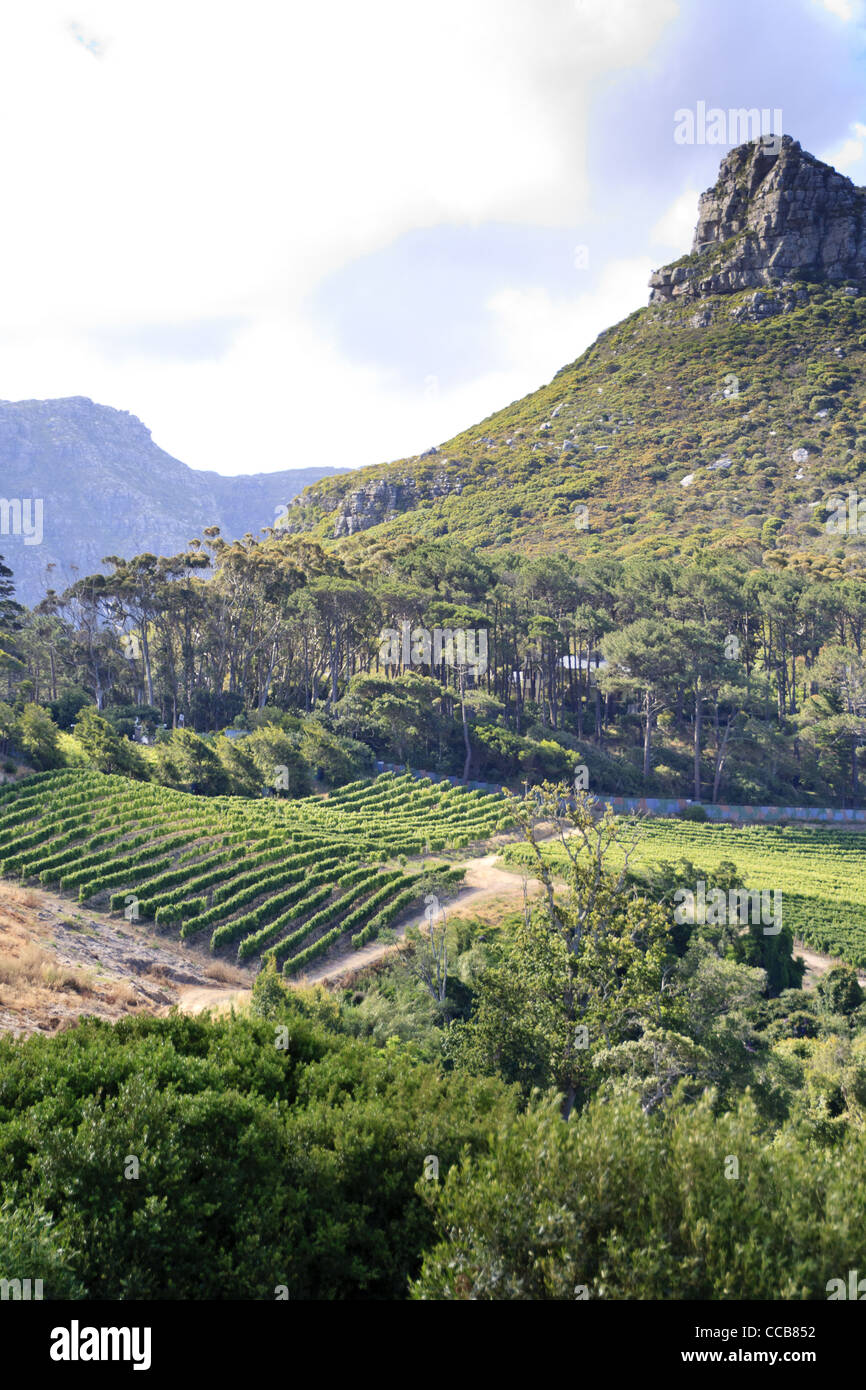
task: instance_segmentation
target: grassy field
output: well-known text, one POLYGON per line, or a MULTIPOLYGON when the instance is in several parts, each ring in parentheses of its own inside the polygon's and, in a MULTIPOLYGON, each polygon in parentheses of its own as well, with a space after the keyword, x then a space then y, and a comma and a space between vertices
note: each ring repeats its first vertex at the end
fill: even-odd
MULTIPOLYGON (((273 959, 285 974, 295 974, 341 941, 363 946, 424 895, 432 867, 426 856, 485 841, 503 825, 504 805, 499 797, 392 774, 341 788, 326 798, 283 799, 207 798, 100 773, 65 770, 30 777, 0 792, 0 875, 53 887, 136 920, 150 920, 178 932, 183 939, 209 940, 212 952, 236 954, 238 961, 273 959)), ((463 874, 439 863, 440 881, 455 883, 463 874)))
MULTIPOLYGON (((752 890, 770 889, 782 894, 782 920, 801 940, 859 966, 866 966, 866 836, 855 831, 813 827, 740 826, 692 823, 672 818, 640 820, 640 841, 629 862, 637 871, 661 862, 675 863, 684 857, 696 867, 696 879, 725 860, 734 862, 744 883, 752 890)), ((507 846, 502 858, 513 866, 532 863, 526 845, 507 846)), ((566 863, 562 849, 552 844, 543 850, 552 863, 566 863)))

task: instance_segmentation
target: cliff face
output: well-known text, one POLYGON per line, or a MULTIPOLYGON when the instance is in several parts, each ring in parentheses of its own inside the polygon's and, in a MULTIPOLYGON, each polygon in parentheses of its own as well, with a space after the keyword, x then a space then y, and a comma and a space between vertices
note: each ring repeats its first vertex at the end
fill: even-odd
POLYGON ((315 468, 233 477, 193 470, 155 445, 146 426, 133 415, 79 397, 45 401, 0 402, 0 501, 24 503, 24 517, 31 525, 16 526, 16 511, 0 506, 0 552, 13 571, 18 599, 32 605, 51 587, 61 590, 78 577, 96 571, 105 555, 170 554, 180 551, 207 526, 218 525, 228 540, 276 523, 279 507, 286 506, 305 485, 335 471, 315 468), (37 539, 32 502, 42 500, 42 537, 37 539))
POLYGON ((723 158, 716 184, 701 196, 691 255, 652 274, 650 303, 692 300, 754 288, 791 284, 794 280, 866 284, 866 189, 856 187, 849 179, 807 153, 789 136, 782 136, 778 153, 759 139, 736 148, 723 158))

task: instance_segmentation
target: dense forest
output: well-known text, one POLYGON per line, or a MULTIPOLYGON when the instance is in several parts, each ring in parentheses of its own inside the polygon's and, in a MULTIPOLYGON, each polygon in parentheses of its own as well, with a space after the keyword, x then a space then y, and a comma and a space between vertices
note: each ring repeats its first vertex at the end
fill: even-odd
MULTIPOLYGON (((855 574, 834 582, 792 562, 767 563, 761 552, 699 553, 690 559, 551 556, 488 558, 452 540, 379 542, 341 554, 303 536, 271 535, 228 543, 213 530, 179 556, 112 559, 110 573, 87 576, 28 611, 14 601, 14 576, 3 566, 0 737, 36 768, 57 765, 65 756, 57 735, 69 732, 89 705, 120 735, 142 737, 157 751, 183 727, 187 754, 193 736, 278 725, 308 774, 336 784, 371 770, 373 758, 493 782, 573 777, 577 768, 598 792, 688 796, 703 801, 860 805, 866 731, 866 580, 855 574)), ((173 780, 166 752, 139 770, 173 780)), ((216 790, 251 791, 229 768, 216 790)), ((137 760, 130 744, 124 764, 102 770, 129 770, 137 760)))

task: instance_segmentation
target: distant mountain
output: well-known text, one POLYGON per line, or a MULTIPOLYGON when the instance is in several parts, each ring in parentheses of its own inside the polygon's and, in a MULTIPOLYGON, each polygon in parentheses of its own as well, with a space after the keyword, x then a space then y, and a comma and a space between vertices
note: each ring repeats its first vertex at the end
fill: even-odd
POLYGON ((229 477, 190 468, 154 444, 149 429, 131 413, 97 404, 84 396, 44 401, 0 402, 0 552, 13 570, 17 599, 31 606, 50 588, 60 591, 76 578, 102 568, 102 558, 113 553, 127 558, 139 553, 172 554, 186 549, 188 541, 215 524, 229 540, 274 524, 279 512, 304 486, 336 471, 328 468, 307 468, 229 477))
POLYGON ((799 552, 801 561, 834 576, 866 560, 866 500, 866 469, 866 190, 803 150, 790 136, 772 144, 749 142, 724 156, 716 184, 701 196, 692 250, 675 263, 652 274, 650 303, 604 333, 578 360, 560 370, 550 383, 422 455, 316 483, 297 497, 289 509, 288 528, 308 531, 341 547, 373 546, 409 535, 422 539, 448 535, 474 548, 537 554, 549 551, 668 554, 706 548, 744 550, 751 556, 799 552))

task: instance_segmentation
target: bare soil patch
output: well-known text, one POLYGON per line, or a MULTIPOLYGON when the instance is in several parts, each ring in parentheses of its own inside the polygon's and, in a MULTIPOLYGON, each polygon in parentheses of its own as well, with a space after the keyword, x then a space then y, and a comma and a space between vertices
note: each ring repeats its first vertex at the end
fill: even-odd
POLYGON ((189 989, 206 990, 213 1003, 250 985, 251 973, 216 962, 200 948, 160 934, 151 924, 132 923, 77 904, 48 891, 21 887, 0 879, 0 1030, 19 1035, 56 1032, 73 1025, 82 1014, 112 1019, 140 1012, 162 1015, 183 1002, 189 989))

